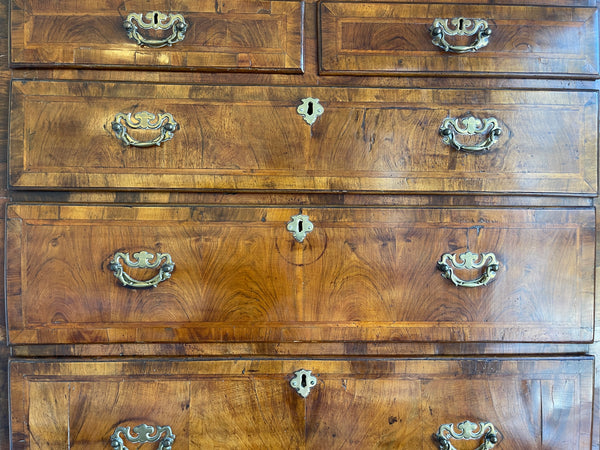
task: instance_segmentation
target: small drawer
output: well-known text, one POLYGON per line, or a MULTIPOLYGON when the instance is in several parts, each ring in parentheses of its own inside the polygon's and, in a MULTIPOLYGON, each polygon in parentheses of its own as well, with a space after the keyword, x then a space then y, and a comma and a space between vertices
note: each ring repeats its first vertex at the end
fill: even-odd
POLYGON ((138 0, 123 2, 82 2, 72 1, 48 2, 41 0, 13 0, 11 4, 11 66, 16 67, 70 66, 75 67, 137 68, 175 70, 227 70, 299 73, 303 72, 304 1, 249 2, 245 0, 218 2, 211 0, 186 0, 175 2, 138 0))
POLYGON ((585 8, 493 5, 375 3, 322 1, 320 5, 320 71, 324 74, 358 74, 399 75, 408 74, 462 76, 504 75, 596 78, 598 74, 598 14, 596 8, 585 8))
POLYGON ((129 342, 341 342, 345 341, 402 342, 588 342, 593 339, 595 223, 594 209, 439 208, 273 207, 196 206, 192 207, 146 207, 10 204, 7 213, 7 306, 9 337, 12 344, 104 343, 129 342))
POLYGON ((134 444, 126 438, 158 442, 170 437, 173 449, 204 448, 293 448, 306 449, 329 448, 439 448, 438 433, 459 448, 474 448, 487 440, 501 449, 523 449, 546 448, 569 450, 590 448, 593 377, 593 359, 585 357, 562 358, 410 359, 294 360, 194 360, 52 361, 38 362, 17 359, 10 364, 12 449, 104 449, 120 442, 132 449, 134 444), (462 440, 454 436, 462 423, 467 432, 462 440))
POLYGON ((592 196, 597 193, 598 92, 594 91, 495 90, 461 89, 409 89, 164 85, 91 82, 60 82, 15 80, 12 85, 10 153, 10 183, 14 189, 123 189, 350 192, 420 192, 572 194, 592 196))

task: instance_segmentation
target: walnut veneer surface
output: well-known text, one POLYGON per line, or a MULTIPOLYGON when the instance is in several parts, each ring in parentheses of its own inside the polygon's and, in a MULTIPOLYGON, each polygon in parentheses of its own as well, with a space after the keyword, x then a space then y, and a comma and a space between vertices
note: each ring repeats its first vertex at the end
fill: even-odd
MULTIPOLYGON (((0 353, 0 448, 111 448, 111 436, 118 426, 169 425, 176 436, 172 448, 441 448, 433 435, 442 424, 488 421, 495 426, 495 449, 600 449, 599 315, 597 295, 598 89, 598 7, 594 0, 398 1, 176 1, 0 0, 0 137, 3 186, 0 196, 4 223, 6 328, 0 331, 9 344, 0 353), (149 12, 156 22, 158 12, 183 14, 188 24, 183 41, 156 50, 129 40, 122 24, 129 13, 149 12), (175 265, 166 280, 149 289, 125 288, 113 274, 116 253, 169 253, 175 265), (490 43, 474 52, 450 53, 433 46, 429 27, 438 18, 487 19, 490 43), (140 149, 117 140, 116 113, 170 113, 176 121, 172 139, 140 149), (447 118, 494 118, 499 128, 488 151, 459 151, 444 142, 441 124, 447 118), (442 275, 441 255, 494 252, 499 264, 484 287, 456 286, 442 275), (305 399, 290 384, 299 369, 310 370, 316 381, 305 399), (311 125, 297 111, 305 97, 324 111, 311 125), (289 222, 300 213, 305 238, 297 239, 289 222)), ((137 279, 151 278, 156 270, 124 268, 137 279)), ((451 442, 458 448, 476 448, 482 438, 451 442)), ((476 278, 479 271, 457 271, 464 278, 476 278)), ((153 139, 150 132, 131 133, 140 140, 153 139)))

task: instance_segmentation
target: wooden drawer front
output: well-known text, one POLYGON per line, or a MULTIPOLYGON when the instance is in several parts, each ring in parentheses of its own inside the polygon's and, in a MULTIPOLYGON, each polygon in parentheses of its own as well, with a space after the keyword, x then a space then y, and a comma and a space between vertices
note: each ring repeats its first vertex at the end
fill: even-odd
MULTIPOLYGON (((337 2, 323 1, 320 5, 320 69, 323 74, 376 74, 391 75, 414 74, 475 75, 537 75, 565 77, 598 77, 598 21, 596 8, 430 4, 422 4, 337 2), (488 44, 474 52, 460 53, 448 53, 432 43, 432 37, 429 31, 435 19, 449 19, 453 18, 485 19, 491 33, 488 44)), ((476 42, 474 37, 461 45, 467 46, 476 42)), ((454 46, 454 38, 449 36, 447 42, 454 46)))
MULTIPOLYGON (((586 342, 592 339, 594 275, 594 211, 590 209, 515 210, 509 209, 303 208, 304 228, 314 227, 300 243, 286 227, 299 209, 271 207, 119 207, 12 204, 7 211, 7 294, 10 341, 14 344, 59 343, 252 341, 257 342, 327 341, 453 341, 586 342), (116 252, 169 253, 175 266, 172 276, 151 289, 124 288, 108 267, 116 252), (494 252, 500 266, 494 279, 484 287, 458 287, 442 276, 436 265, 444 253, 459 255, 468 250, 477 254, 494 252)), ((480 277, 486 269, 466 271, 456 268, 454 273, 465 280, 480 277)), ((133 278, 145 280, 157 274, 157 269, 140 276, 135 269, 122 266, 133 278)))
MULTIPOLYGON (((183 69, 266 71, 301 73, 303 68, 304 1, 258 1, 234 0, 219 3, 212 0, 186 0, 175 2, 159 0, 149 2, 140 0, 99 2, 70 0, 55 2, 39 0, 14 0, 11 4, 11 62, 14 67, 37 66, 87 66, 183 69), (159 48, 139 44, 128 36, 123 24, 130 14, 143 14, 157 12, 169 15, 180 14, 187 25, 184 39, 159 48)), ((163 31, 143 30, 141 23, 151 24, 153 20, 144 19, 131 21, 138 29, 142 39, 162 40, 173 35, 177 40, 176 31, 172 26, 163 31)), ((183 22, 173 19, 173 26, 183 22)), ((161 21, 167 24, 169 18, 161 21)))
MULTIPOLYGON (((198 190, 266 190, 412 192, 465 192, 556 193, 592 195, 597 192, 597 147, 598 95, 596 91, 559 91, 308 88, 283 87, 138 85, 91 82, 13 81, 9 180, 14 188, 70 189, 107 188, 146 188, 198 190), (152 114, 170 113, 178 124, 171 140, 146 148, 127 146, 118 139, 112 127, 118 113, 138 113, 146 111, 152 114), (446 118, 496 119, 502 133, 488 151, 462 152, 444 142, 439 130, 446 118), (311 127, 296 110, 304 98, 317 98, 325 110, 311 127)), ((144 142, 161 135, 157 130, 148 137, 135 135, 140 130, 130 129, 129 134, 144 142)), ((490 137, 489 130, 474 138, 477 146, 490 137)), ((468 138, 456 135, 458 143, 467 143, 468 138)))
POLYGON ((432 436, 444 424, 457 424, 464 421, 491 423, 497 430, 498 449, 525 450, 544 448, 572 450, 590 448, 593 371, 593 360, 589 358, 442 359, 318 360, 155 361, 88 362, 45 362, 15 361, 10 366, 11 410, 13 449, 106 449, 117 426, 132 427, 139 425, 170 426, 175 437, 173 449, 212 448, 387 448, 436 449, 432 436), (317 382, 304 399, 289 384, 299 369, 310 370, 317 382))

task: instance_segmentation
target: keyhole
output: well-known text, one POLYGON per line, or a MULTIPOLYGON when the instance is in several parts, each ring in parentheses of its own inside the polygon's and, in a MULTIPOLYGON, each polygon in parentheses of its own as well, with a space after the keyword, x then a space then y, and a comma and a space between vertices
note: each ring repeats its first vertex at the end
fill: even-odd
POLYGON ((459 21, 459 30, 464 31, 464 19, 460 18, 459 21))
POLYGON ((300 220, 298 222, 298 232, 302 233, 303 231, 303 222, 304 221, 300 220))
POLYGON ((302 375, 301 386, 302 388, 306 388, 307 387, 306 374, 304 374, 302 375))
POLYGON ((309 116, 313 114, 313 102, 309 102, 308 105, 307 113, 309 116))
POLYGON ((158 12, 155 12, 154 15, 154 19, 153 17, 154 23, 154 25, 158 25, 159 21, 159 16, 158 12))

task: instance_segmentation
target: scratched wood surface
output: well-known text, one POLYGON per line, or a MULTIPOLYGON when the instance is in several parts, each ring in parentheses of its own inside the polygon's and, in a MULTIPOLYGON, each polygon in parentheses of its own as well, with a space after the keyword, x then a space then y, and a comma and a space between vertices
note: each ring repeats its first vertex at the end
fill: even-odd
MULTIPOLYGON (((592 339, 594 235, 594 210, 326 208, 301 208, 315 227, 300 244, 286 228, 298 209, 270 207, 117 207, 19 204, 8 207, 7 258, 12 262, 7 269, 8 315, 11 343, 211 342, 372 341, 440 341, 585 342, 592 339), (170 254, 176 266, 173 276, 152 289, 124 289, 107 266, 116 251, 132 253, 142 250, 170 254), (479 288, 458 287, 442 277, 436 266, 443 253, 459 255, 469 250, 478 254, 494 252, 501 265, 495 280, 479 288)), ((465 280, 480 277, 482 270, 455 270, 465 280)), ((140 275, 124 266, 135 279, 148 279, 156 273, 140 275)))
MULTIPOLYGON (((199 85, 208 88, 216 85, 303 87, 312 96, 314 87, 367 88, 372 92, 381 91, 383 99, 399 88, 403 93, 411 90, 526 90, 576 92, 580 99, 582 95, 595 96, 599 84, 591 79, 597 75, 596 0, 481 0, 475 8, 472 0, 436 0, 435 5, 426 5, 439 11, 450 11, 466 17, 465 11, 491 13, 493 32, 487 50, 481 55, 445 55, 442 51, 424 47, 432 43, 423 17, 432 18, 421 13, 421 21, 403 22, 396 19, 400 11, 423 11, 423 1, 406 0, 401 5, 392 2, 323 2, 323 8, 336 6, 340 12, 350 12, 349 17, 318 15, 319 1, 245 2, 243 1, 220 3, 216 7, 214 2, 154 1, 151 10, 173 8, 192 11, 191 31, 187 34, 188 43, 202 35, 197 18, 208 17, 203 23, 216 33, 204 37, 221 46, 202 50, 199 47, 179 47, 177 45, 157 52, 146 48, 138 48, 135 55, 131 52, 136 45, 128 41, 125 47, 109 43, 114 51, 109 54, 106 49, 107 41, 124 39, 121 14, 147 4, 134 1, 109 1, 96 5, 92 1, 67 0, 59 2, 16 0, 0 0, 0 19, 6 26, 0 26, 0 143, 2 148, 8 148, 8 114, 9 79, 80 80, 93 86, 100 80, 108 83, 127 83, 127 89, 144 99, 143 89, 134 86, 148 82, 172 85, 199 85), (8 34, 10 27, 8 10, 9 2, 13 5, 13 27, 16 21, 27 22, 27 34, 17 30, 13 41, 13 72, 8 71, 8 34), (291 5, 283 14, 287 20, 287 29, 273 13, 272 3, 276 6, 291 5), (71 12, 83 7, 89 11, 100 11, 99 17, 68 17, 71 12), (410 40, 429 56, 426 59, 407 51, 402 45, 410 40), (218 17, 252 19, 243 27, 238 20, 234 28, 218 17), (304 2, 304 30, 299 29, 297 6, 304 2), (361 50, 360 45, 378 45, 377 52, 361 50), (557 22, 546 22, 547 27, 540 27, 536 21, 557 18, 557 22), (368 11, 377 11, 377 17, 363 21, 368 11), (112 60, 111 70, 95 70, 112 60), (463 74, 458 77, 444 70, 454 68, 463 74), (488 50, 504 48, 502 55, 494 55, 488 50), (371 33, 368 40, 364 32, 365 26, 378 33, 371 33), (400 49, 390 49, 389 42, 400 43, 400 49), (24 54, 32 58, 29 62, 18 61, 24 54), (275 46, 279 49, 273 52, 274 41, 277 39, 286 39, 275 46), (321 59, 322 55, 337 55, 335 59, 321 59), (29 42, 27 50, 24 46, 27 39, 33 38, 39 42, 29 42), (81 45, 79 40, 85 36, 87 44, 81 45), (505 77, 512 71, 518 78, 505 77), (114 33, 102 34, 102 30, 112 30, 114 33), (40 46, 39 40, 51 40, 40 46), (60 29, 51 24, 61 22, 60 29), (335 29, 334 22, 344 26, 335 29), (277 22, 280 26, 276 31, 273 24, 277 22), (211 11, 199 11, 205 6, 211 11), (423 72, 413 72, 415 66, 423 72), (300 35, 304 40, 297 46, 300 35), (259 47, 248 47, 249 42, 259 47), (81 70, 83 66, 94 70, 81 70), (504 12, 501 18, 495 13, 504 12), (399 74, 410 74, 411 76, 398 76, 399 74)), ((486 411, 510 410, 510 413, 521 418, 521 413, 532 417, 521 432, 522 438, 502 441, 498 447, 503 448, 572 448, 563 441, 577 427, 577 420, 585 427, 588 425, 589 397, 578 397, 577 383, 568 370, 551 363, 548 370, 560 375, 558 384, 541 374, 535 381, 529 381, 541 372, 528 364, 528 358, 521 358, 519 354, 595 354, 597 359, 600 351, 597 338, 600 335, 600 307, 596 306, 596 342, 588 346, 585 342, 458 342, 464 335, 453 335, 454 343, 430 341, 429 342, 406 341, 388 342, 364 341, 292 342, 192 342, 171 344, 169 342, 153 343, 146 341, 144 343, 135 342, 141 336, 145 339, 152 333, 146 332, 133 335, 131 343, 15 345, 10 350, 12 354, 43 359, 57 355, 89 357, 122 355, 153 357, 154 355, 171 355, 180 358, 191 355, 218 358, 255 358, 259 354, 279 359, 304 355, 336 356, 338 359, 352 359, 351 356, 375 355, 378 359, 400 354, 421 357, 434 355, 510 355, 523 371, 534 375, 511 378, 502 368, 498 373, 504 377, 497 381, 475 380, 476 374, 489 374, 496 366, 488 363, 467 364, 464 361, 452 370, 447 379, 437 371, 422 370, 414 379, 431 380, 430 396, 423 396, 422 404, 433 407, 431 411, 423 406, 424 418, 435 414, 439 422, 446 421, 439 398, 451 399, 457 412, 449 421, 463 421, 463 416, 480 411, 480 403, 486 411), (552 409, 541 413, 540 404, 552 409), (573 404, 574 399, 584 399, 580 405, 573 404), (535 431, 544 428, 548 433, 535 431), (476 388, 470 396, 472 384, 476 388), (460 414, 460 411, 466 411, 465 415, 460 414)), ((465 191, 423 191, 415 195, 414 191, 403 190, 411 195, 390 195, 390 192, 373 196, 340 191, 330 195, 330 188, 338 189, 338 184, 327 185, 319 194, 295 192, 295 187, 286 192, 273 192, 266 184, 258 195, 250 192, 188 192, 187 190, 166 192, 143 190, 150 186, 137 180, 139 190, 115 191, 114 181, 95 180, 104 190, 88 191, 86 187, 78 191, 68 186, 87 186, 92 177, 76 179, 59 173, 64 185, 58 184, 53 174, 44 181, 46 192, 19 185, 7 193, 5 170, 0 171, 2 206, 9 198, 36 203, 70 202, 73 204, 102 203, 102 204, 118 203, 124 205, 151 203, 152 204, 222 204, 238 207, 241 204, 263 207, 265 204, 285 205, 298 211, 300 206, 515 208, 527 209, 588 209, 599 202, 591 198, 596 193, 596 141, 598 138, 594 124, 583 139, 586 144, 573 140, 582 129, 582 104, 567 106, 558 114, 564 119, 557 129, 553 125, 553 115, 540 116, 533 103, 528 113, 532 122, 519 125, 523 131, 528 127, 538 136, 539 145, 532 144, 533 151, 520 153, 512 128, 500 138, 512 143, 515 159, 499 158, 497 153, 492 164, 495 168, 506 168, 507 161, 517 161, 521 168, 534 172, 543 167, 533 160, 543 161, 551 169, 547 176, 539 176, 538 184, 524 183, 525 171, 511 181, 516 186, 514 193, 531 193, 536 189, 543 194, 563 192, 570 195, 492 195, 470 180, 465 191), (557 152, 543 152, 549 140, 563 143, 557 152), (588 158, 579 153, 594 146, 592 153, 586 150, 588 158), (570 113, 576 120, 565 124, 570 113), (585 194, 581 198, 569 194, 585 194)), ((272 439, 275 447, 285 447, 282 443, 287 436, 288 447, 295 447, 303 436, 298 427, 310 430, 310 448, 320 448, 320 441, 329 447, 359 445, 349 443, 363 440, 377 447, 377 443, 384 448, 388 442, 397 447, 395 436, 409 439, 410 432, 399 416, 387 413, 394 405, 390 404, 392 393, 400 392, 399 399, 419 391, 413 385, 389 375, 395 369, 384 364, 377 366, 377 361, 371 360, 366 365, 374 371, 364 379, 346 374, 367 373, 360 364, 344 372, 345 369, 320 369, 322 374, 328 375, 335 385, 319 383, 320 393, 304 408, 297 407, 295 393, 290 397, 286 390, 289 380, 280 374, 270 378, 268 384, 246 378, 238 388, 239 378, 223 380, 222 376, 195 384, 191 397, 202 398, 213 393, 221 387, 230 400, 221 398, 212 406, 204 405, 194 413, 197 424, 204 411, 219 418, 220 422, 207 431, 210 433, 206 439, 211 446, 222 444, 232 415, 226 413, 234 408, 237 414, 244 405, 263 406, 264 418, 273 423, 287 422, 286 435, 269 430, 253 417, 253 420, 238 420, 235 424, 238 440, 229 441, 240 447, 242 436, 250 430, 256 430, 257 440, 253 441, 259 447, 261 439, 272 439), (268 407, 279 394, 291 406, 286 415, 274 416, 268 407), (288 424, 309 409, 324 420, 305 420, 304 425, 288 424), (339 412, 351 411, 349 416, 358 418, 347 421, 339 412), (355 424, 363 422, 372 427, 372 432, 355 424), (255 392, 269 392, 257 402, 255 392), (351 423, 354 429, 338 425, 342 421, 351 423), (334 430, 343 438, 333 438, 334 430), (381 384, 370 382, 381 377, 381 384), (397 433, 394 427, 405 427, 397 433)), ((59 374, 72 375, 64 365, 54 367, 54 375, 36 380, 29 396, 36 399, 32 404, 32 415, 36 439, 38 430, 44 429, 38 445, 41 448, 48 448, 51 441, 56 448, 65 448, 63 437, 51 438, 64 432, 66 382, 73 386, 82 380, 74 376, 75 381, 64 382, 59 374), (54 411, 55 417, 41 417, 37 412, 54 411)), ((157 379, 148 376, 146 385, 137 381, 140 370, 120 371, 131 376, 127 379, 138 382, 123 387, 123 394, 118 403, 123 411, 126 394, 146 398, 147 394, 154 394, 156 386, 178 400, 188 394, 182 393, 182 378, 188 378, 187 374, 176 380, 169 379, 166 384, 152 384, 157 379)), ((8 359, 9 347, 0 347, 0 448, 8 448, 8 379, 4 362, 8 359)), ((339 266, 351 270, 347 280, 342 275, 337 279, 348 285, 359 281, 365 273, 355 270, 366 260, 360 248, 369 241, 369 235, 362 234, 364 240, 353 250, 349 245, 346 254, 348 260, 339 266)), ((86 400, 98 393, 99 399, 93 405, 94 408, 108 398, 93 388, 93 381, 77 385, 77 396, 72 397, 77 410, 86 409, 84 397, 86 400)), ((94 422, 87 417, 78 419, 75 428, 78 438, 96 440, 89 428, 94 422)), ((596 364, 595 424, 600 423, 600 365, 596 364)), ((89 159, 81 158, 84 171, 90 171, 86 164, 97 161, 100 166, 106 154, 99 156, 93 148, 89 159)), ((140 417, 153 408, 159 411, 164 405, 148 400, 148 405, 140 401, 140 417)), ((329 292, 334 299, 338 288, 339 298, 352 298, 352 290, 329 286, 329 292)), ((339 300, 332 309, 333 312, 346 317, 358 312, 362 306, 339 310, 339 300)), ((72 139, 70 147, 78 148, 78 142, 70 136, 76 131, 64 123, 60 125, 65 138, 72 139)), ((556 257, 559 277, 570 277, 565 286, 579 277, 570 268, 563 272, 556 257)), ((109 366, 96 370, 85 370, 90 380, 101 380, 109 366)), ((464 102, 478 111, 484 111, 489 98, 464 102)), ((51 154, 57 161, 63 163, 74 155, 68 151, 54 151, 51 154)), ((600 450, 600 427, 594 426, 591 449, 600 450)), ((414 448, 436 448, 429 431, 423 442, 416 443, 414 448)), ((320 266, 328 271, 311 283, 316 286, 327 282, 326 274, 334 273, 333 266, 320 266)), ((312 127, 322 131, 310 140, 330 134, 322 128, 327 116, 323 116, 312 127)), ((97 338, 94 330, 87 334, 81 329, 77 338, 83 343, 97 338)), ((119 397, 119 386, 102 381, 100 391, 104 388, 119 397)), ((481 175, 476 175, 479 183, 501 187, 504 180, 486 181, 481 175)), ((391 128, 397 137, 406 131, 398 127, 404 119, 401 116, 391 128)), ((78 88, 63 98, 76 97, 95 88, 78 88)), ((29 416, 13 417, 13 422, 24 428, 29 416)), ((413 418, 413 401, 401 410, 407 417, 413 418)), ((63 273, 56 276, 68 290, 73 288, 63 273)), ((454 159, 458 166, 449 165, 444 170, 454 167, 457 171, 461 164, 467 162, 466 156, 454 159)), ((378 235, 382 253, 385 242, 389 246, 392 241, 385 239, 388 235, 378 235)), ((302 312, 317 317, 323 310, 316 307, 302 312)), ((509 428, 514 431, 527 422, 515 419, 509 428)), ((24 433, 16 435, 16 448, 23 448, 24 433)), ((589 324, 593 312, 589 307, 581 316, 589 324)), ((42 167, 33 179, 38 182, 47 176, 42 167)), ((52 340, 56 341, 58 323, 51 324, 52 340)), ((243 156, 232 151, 226 157, 238 161, 243 156)), ((597 101, 588 102, 587 111, 596 111, 597 101)), ((595 248, 589 239, 578 242, 589 249, 595 248)), ((0 168, 6 163, 7 154, 0 151, 0 168)), ((73 123, 80 125, 83 115, 68 118, 73 123)), ((360 140, 350 141, 352 128, 339 145, 360 140)), ((53 165, 46 154, 37 155, 38 159, 53 165)), ((178 436, 186 436, 191 427, 183 427, 178 436)), ((245 183, 236 184, 237 187, 256 187, 256 184, 245 183)), ((586 437, 580 438, 581 447, 588 449, 586 437)), ((167 158, 155 158, 150 164, 163 163, 167 158)), ((232 120, 223 128, 235 132, 232 120)), ((441 162, 434 158, 428 160, 433 168, 441 162)), ((527 292, 535 290, 540 282, 526 287, 527 292)), ((175 412, 172 415, 178 427, 182 422, 175 412)), ((260 136, 260 130, 252 128, 250 136, 260 136)), ((243 286, 239 292, 251 292, 252 286, 243 286)), ((104 266, 104 273, 111 281, 116 281, 104 266)), ((211 180, 217 186, 231 181, 211 180)), ((484 416, 483 413, 470 416, 472 421, 484 416)), ((42 107, 31 113, 45 115, 42 107)), ((242 124, 252 119, 235 117, 242 124)), ((28 138, 36 139, 35 130, 31 130, 28 138)), ((321 153, 319 162, 332 155, 321 153)), ((0 322, 3 322, 4 308, 0 308, 0 322)), ((291 111, 298 106, 287 100, 291 111)), ((258 364, 246 371, 261 370, 258 364)), ((386 286, 393 286, 398 280, 390 280, 386 286)), ((411 158, 430 158, 426 155, 411 156, 411 158)), ((2 326, 0 338, 7 336, 2 326)), ((357 244, 356 236, 347 243, 357 244)), ((58 341, 69 340, 72 336, 62 337, 58 341)), ((117 419, 109 422, 113 430, 117 419)), ((179 412, 168 405, 164 409, 179 412)), ((242 149, 246 142, 236 142, 242 149)), ((336 139, 330 139, 332 145, 338 144, 336 139)), ((47 124, 44 133, 52 131, 47 124)), ((596 273, 600 257, 596 257, 596 273)), ((545 304, 539 314, 545 314, 545 304)), ((352 124, 350 118, 342 123, 352 124)), ((183 445, 181 438, 175 446, 183 445)), ((268 120, 261 118, 261 126, 268 120)), ((552 246, 560 240, 552 239, 552 246)), ((583 279, 591 279, 587 272, 583 279)), ((596 278, 596 292, 600 292, 596 278)), ((583 221, 588 229, 588 218, 583 221)), ((118 341, 122 336, 112 335, 118 341)), ((183 153, 182 160, 190 155, 183 153)), ((376 138, 374 144, 382 145, 376 138)), ((564 357, 571 365, 572 359, 564 357)), ((439 278, 439 271, 432 275, 439 278)), ((409 154, 403 146, 403 154, 409 154)), ((108 135, 110 130, 101 130, 108 135)), ((275 125, 267 123, 269 129, 275 125)))
MULTIPOLYGON (((303 68, 302 48, 304 20, 304 3, 296 1, 246 1, 216 2, 212 0, 178 1, 156 1, 150 6, 145 1, 111 1, 107 2, 85 1, 50 2, 33 0, 14 0, 11 6, 11 62, 14 67, 31 65, 46 66, 60 66, 69 65, 81 67, 100 66, 108 68, 125 67, 177 70, 181 69, 264 71, 301 73, 303 68), (145 14, 151 12, 178 13, 188 25, 185 37, 171 46, 156 48, 141 45, 129 38, 123 24, 130 13, 145 14)), ((150 25, 155 19, 132 20, 144 40, 164 40, 174 33, 173 27, 158 33, 142 29, 142 24, 150 25)))
MULTIPOLYGON (((512 76, 533 75, 567 77, 598 77, 598 14, 595 8, 559 8, 527 6, 455 5, 437 5, 429 3, 406 5, 397 3, 366 4, 351 2, 333 2, 325 1, 320 3, 320 70, 326 74, 382 74, 391 75, 444 73, 451 76, 494 75, 512 76), (429 30, 435 19, 460 18, 485 18, 491 34, 488 44, 475 52, 448 55, 433 43, 429 30)), ((472 36, 466 42, 458 41, 460 45, 472 45, 478 36, 472 36)), ((448 44, 455 44, 457 37, 447 36, 448 44)), ((456 29, 457 25, 450 25, 449 29, 456 29)))
MULTIPOLYGON (((558 91, 309 88, 295 87, 170 85, 31 81, 14 81, 12 87, 10 181, 13 188, 58 189, 123 189, 350 192, 396 192, 593 194, 597 192, 597 144, 598 92, 580 91, 558 91), (146 148, 125 146, 112 129, 117 113, 134 114, 143 112, 172 114, 179 127, 171 140, 146 148), (497 119, 502 135, 487 151, 461 152, 443 142, 439 129, 446 118, 461 119, 497 119), (311 127, 297 112, 303 98, 317 98, 325 110, 311 127)), ((484 142, 490 133, 489 127, 479 135, 455 138, 463 144, 484 142)), ((143 142, 161 135, 157 130, 144 134, 128 126, 131 136, 143 142)))
POLYGON ((521 449, 548 448, 569 450, 590 448, 593 360, 588 357, 565 358, 471 358, 310 360, 193 360, 97 361, 14 361, 11 365, 11 376, 13 449, 106 449, 116 427, 137 425, 170 426, 175 437, 174 448, 395 448, 428 449, 436 447, 432 436, 442 424, 457 424, 465 420, 490 422, 498 429, 499 448, 521 449), (295 372, 301 369, 310 370, 317 381, 305 399, 289 385, 295 372))

